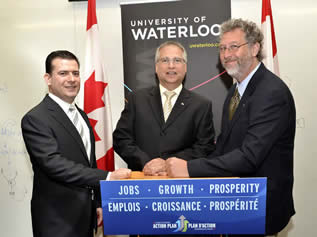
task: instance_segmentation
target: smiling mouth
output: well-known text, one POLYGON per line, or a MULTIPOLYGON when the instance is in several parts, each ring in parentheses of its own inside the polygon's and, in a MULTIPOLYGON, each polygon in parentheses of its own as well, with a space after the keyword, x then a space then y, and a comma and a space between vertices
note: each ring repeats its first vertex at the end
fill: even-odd
POLYGON ((233 63, 237 61, 238 60, 229 60, 225 61, 225 63, 233 63))
POLYGON ((171 72, 168 72, 165 74, 170 75, 176 75, 177 73, 173 71, 169 71, 171 72))
POLYGON ((66 89, 77 89, 77 86, 65 86, 66 89))
POLYGON ((237 65, 236 59, 235 61, 229 61, 224 63, 225 66, 229 67, 233 67, 237 65))

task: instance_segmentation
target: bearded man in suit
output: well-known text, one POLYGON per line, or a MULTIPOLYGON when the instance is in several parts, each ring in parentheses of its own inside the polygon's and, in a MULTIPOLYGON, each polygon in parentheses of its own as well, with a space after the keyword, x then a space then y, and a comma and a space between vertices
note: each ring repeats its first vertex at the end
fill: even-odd
POLYGON ((163 43, 157 48, 155 56, 155 69, 159 85, 149 88, 142 89, 130 94, 127 98, 127 102, 113 134, 114 146, 115 151, 119 154, 132 170, 142 171, 147 175, 166 175, 165 159, 175 156, 187 160, 206 156, 214 150, 214 130, 212 116, 212 106, 211 102, 199 95, 184 88, 183 83, 187 70, 187 54, 185 49, 179 42, 173 41, 168 41, 163 43))
MULTIPOLYGON (((93 132, 86 114, 74 104, 74 100, 78 93, 80 88, 79 62, 75 55, 68 51, 61 50, 50 53, 46 60, 46 71, 44 78, 48 86, 49 92, 45 97, 42 102, 29 111, 22 119, 22 133, 32 164, 34 173, 33 190, 31 204, 31 209, 33 232, 34 237, 67 237, 71 236, 82 237, 93 237, 93 231, 102 220, 102 211, 100 201, 99 181, 107 178, 108 172, 96 168, 95 143, 93 132)), ((129 169, 119 169, 110 174, 110 179, 127 178, 131 175, 129 169)))
POLYGON ((232 19, 222 24, 221 28, 219 49, 221 63, 227 71, 237 82, 229 91, 223 109, 221 133, 216 142, 216 151, 208 157, 194 160, 188 162, 175 158, 167 159, 167 168, 169 176, 174 177, 222 177, 226 176, 255 177, 267 177, 266 229, 266 236, 276 236, 288 223, 290 219, 295 213, 292 194, 293 186, 294 141, 296 122, 296 114, 294 102, 291 92, 283 81, 277 76, 268 70, 261 61, 263 57, 262 51, 263 43, 263 35, 260 29, 252 22, 239 19, 232 19))

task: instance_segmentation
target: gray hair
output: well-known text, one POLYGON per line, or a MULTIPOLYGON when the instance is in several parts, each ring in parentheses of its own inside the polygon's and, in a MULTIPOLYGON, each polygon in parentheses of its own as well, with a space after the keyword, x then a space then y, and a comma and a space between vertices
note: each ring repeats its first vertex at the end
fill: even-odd
POLYGON ((259 43, 260 47, 260 49, 257 55, 257 60, 262 61, 264 57, 263 50, 263 41, 264 37, 263 34, 260 29, 254 22, 246 20, 240 18, 238 19, 231 19, 226 21, 221 24, 220 34, 219 38, 222 39, 224 33, 230 32, 236 29, 241 29, 245 34, 245 38, 248 43, 254 45, 255 43, 259 43))
POLYGON ((175 46, 179 48, 183 51, 183 55, 182 56, 186 64, 187 62, 187 53, 183 45, 180 43, 176 41, 167 41, 163 43, 156 49, 155 58, 155 63, 157 63, 159 61, 160 57, 160 50, 166 46, 174 45, 175 46))

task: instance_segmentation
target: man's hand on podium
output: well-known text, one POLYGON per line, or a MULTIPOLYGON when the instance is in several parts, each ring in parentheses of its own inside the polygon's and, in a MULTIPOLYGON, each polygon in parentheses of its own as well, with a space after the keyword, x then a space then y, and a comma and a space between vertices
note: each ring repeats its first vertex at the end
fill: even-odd
POLYGON ((173 157, 166 160, 166 167, 168 176, 174 178, 188 178, 189 176, 188 170, 187 167, 187 161, 174 157, 173 157))
POLYGON ((110 180, 115 180, 126 179, 130 178, 131 174, 131 170, 126 168, 120 168, 116 170, 112 172, 111 172, 110 176, 110 180))
POLYGON ((143 169, 144 175, 149 176, 166 176, 167 174, 166 166, 166 162, 164 159, 160 158, 156 158, 146 163, 143 169))

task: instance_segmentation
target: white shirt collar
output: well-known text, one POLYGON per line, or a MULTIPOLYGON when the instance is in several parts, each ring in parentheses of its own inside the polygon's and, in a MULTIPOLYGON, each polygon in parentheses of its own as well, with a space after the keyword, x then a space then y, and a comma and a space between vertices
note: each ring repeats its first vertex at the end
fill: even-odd
MULTIPOLYGON (((176 97, 178 97, 183 87, 183 86, 181 83, 177 88, 173 90, 176 94, 176 97)), ((164 96, 164 92, 168 90, 160 84, 159 83, 160 93, 162 98, 164 96)))
POLYGON ((242 97, 246 89, 249 82, 255 73, 258 69, 260 67, 261 63, 259 63, 248 75, 241 83, 237 83, 237 87, 239 92, 240 98, 242 97))
MULTIPOLYGON (((69 113, 69 109, 71 104, 68 103, 64 101, 55 95, 51 93, 49 93, 49 97, 57 103, 63 110, 67 115, 69 113)), ((72 104, 75 105, 74 101, 72 104)))
MULTIPOLYGON (((55 95, 51 93, 48 93, 49 97, 57 103, 62 109, 71 121, 73 120, 72 115, 69 109, 71 105, 74 105, 76 107, 74 102, 71 104, 68 103, 64 101, 55 95)), ((84 133, 87 138, 89 142, 87 147, 87 151, 86 152, 89 159, 90 160, 91 145, 90 140, 90 133, 89 128, 84 119, 80 114, 79 118, 82 124, 84 129, 84 133)))

